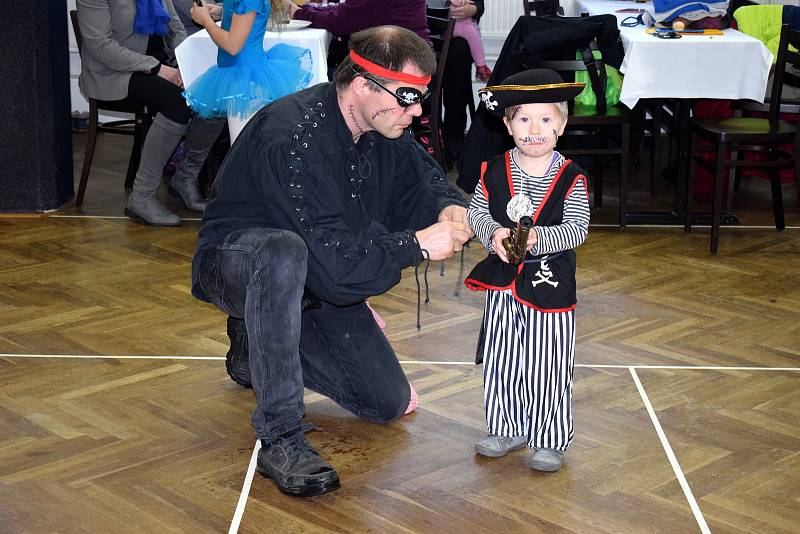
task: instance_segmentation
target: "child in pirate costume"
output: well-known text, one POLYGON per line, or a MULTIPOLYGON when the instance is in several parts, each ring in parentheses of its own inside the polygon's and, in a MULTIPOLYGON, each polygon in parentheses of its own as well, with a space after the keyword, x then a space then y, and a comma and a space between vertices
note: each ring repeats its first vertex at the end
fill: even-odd
POLYGON ((469 223, 490 254, 472 270, 465 283, 470 289, 487 291, 482 340, 477 352, 484 362, 484 397, 489 436, 475 445, 476 453, 495 458, 526 445, 531 449, 526 464, 538 471, 557 471, 574 434, 571 414, 574 346, 575 339, 574 312, 576 301, 575 248, 586 239, 590 219, 586 179, 581 169, 554 150, 559 135, 563 134, 568 114, 566 101, 580 94, 584 83, 565 83, 554 70, 536 69, 511 75, 500 85, 483 88, 478 92, 488 111, 501 116, 517 147, 483 164, 480 185, 473 195, 468 212, 469 223), (502 242, 523 217, 533 224, 522 246, 521 264, 512 264, 502 242))

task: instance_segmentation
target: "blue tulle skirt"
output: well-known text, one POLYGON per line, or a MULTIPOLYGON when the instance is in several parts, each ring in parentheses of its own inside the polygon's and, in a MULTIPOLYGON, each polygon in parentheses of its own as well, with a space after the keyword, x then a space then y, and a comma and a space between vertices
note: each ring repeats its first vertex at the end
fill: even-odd
POLYGON ((192 110, 203 118, 216 118, 230 116, 246 118, 267 104, 281 97, 307 87, 312 77, 312 62, 310 50, 280 43, 263 53, 228 67, 213 66, 190 85, 183 94, 192 110))

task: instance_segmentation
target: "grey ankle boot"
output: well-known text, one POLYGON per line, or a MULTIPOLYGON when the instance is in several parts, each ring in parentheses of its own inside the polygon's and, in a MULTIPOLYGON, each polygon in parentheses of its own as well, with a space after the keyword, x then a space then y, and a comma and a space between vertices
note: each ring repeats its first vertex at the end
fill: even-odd
POLYGON ((180 163, 177 171, 170 181, 169 192, 174 196, 181 198, 185 207, 190 210, 203 212, 208 203, 199 192, 198 176, 212 147, 217 139, 225 123, 224 119, 212 119, 206 120, 195 117, 191 121, 187 130, 183 161, 180 163))
POLYGON ((137 172, 132 191, 128 198, 125 214, 138 222, 156 226, 178 226, 182 223, 180 217, 163 206, 158 200, 157 195, 164 166, 187 129, 187 125, 171 121, 159 113, 155 117, 149 130, 143 146, 139 168, 137 172))

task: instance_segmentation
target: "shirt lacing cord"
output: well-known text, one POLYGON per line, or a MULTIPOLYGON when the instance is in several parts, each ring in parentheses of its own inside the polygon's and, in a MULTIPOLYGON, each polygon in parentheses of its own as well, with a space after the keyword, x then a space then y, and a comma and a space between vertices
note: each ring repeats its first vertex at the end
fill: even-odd
MULTIPOLYGON (((430 262, 430 255, 428 251, 420 247, 420 250, 423 255, 423 259, 425 262, 425 267, 423 273, 423 277, 425 288, 425 304, 429 304, 429 285, 427 275, 430 262)), ((458 281, 453 295, 460 298, 461 286, 460 281, 463 279, 465 255, 465 249, 469 248, 469 242, 467 242, 462 249, 460 255, 458 281)), ((417 290, 417 330, 421 329, 421 288, 419 280, 419 263, 415 267, 415 279, 417 290)), ((445 262, 441 260, 440 269, 440 276, 444 277, 445 262)), ((414 241, 419 247, 419 243, 414 235, 414 241)))
MULTIPOLYGON (((420 250, 423 256, 425 262, 425 266, 423 276, 425 288, 425 304, 429 304, 429 287, 427 275, 430 262, 430 255, 428 251, 420 247, 420 250)), ((421 315, 421 289, 419 279, 419 263, 415 267, 415 279, 417 290, 417 322, 416 326, 419 331, 421 328, 421 323, 420 319, 421 315)), ((414 241, 419 246, 418 240, 414 236, 414 241)))
MULTIPOLYGON (((456 284, 456 288, 454 291, 454 296, 460 297, 461 285, 460 281, 463 279, 465 255, 465 249, 469 248, 469 241, 464 244, 464 245, 461 251, 459 263, 459 273, 457 279, 460 282, 456 284)), ((445 266, 445 261, 443 260, 440 265, 440 271, 439 275, 444 278, 445 266)))
POLYGON ((302 187, 303 156, 309 151, 309 140, 312 136, 311 131, 319 126, 317 115, 324 117, 322 110, 322 103, 317 103, 318 109, 310 108, 304 116, 304 120, 297 124, 297 131, 293 134, 291 143, 289 147, 290 157, 289 169, 291 178, 289 184, 289 196, 294 202, 296 212, 304 231, 313 233, 314 225, 308 209, 302 187))

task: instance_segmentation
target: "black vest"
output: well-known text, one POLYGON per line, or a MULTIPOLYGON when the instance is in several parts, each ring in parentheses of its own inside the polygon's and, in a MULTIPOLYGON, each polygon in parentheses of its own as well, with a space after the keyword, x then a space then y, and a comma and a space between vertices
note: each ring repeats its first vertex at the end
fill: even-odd
MULTIPOLYGON (((465 285, 472 290, 511 290, 515 299, 523 304, 544 312, 562 312, 574 309, 576 304, 576 266, 574 249, 549 255, 535 256, 528 253, 523 263, 517 266, 503 262, 496 254, 490 254, 475 267, 465 281, 465 285)), ((510 151, 484 164, 480 183, 489 204, 489 211, 493 219, 505 227, 512 228, 517 224, 508 217, 506 210, 507 204, 516 193, 513 188, 510 164, 510 151)), ((541 203, 532 215, 534 226, 554 226, 562 223, 564 199, 579 179, 585 178, 581 169, 568 159, 559 169, 541 203)))

